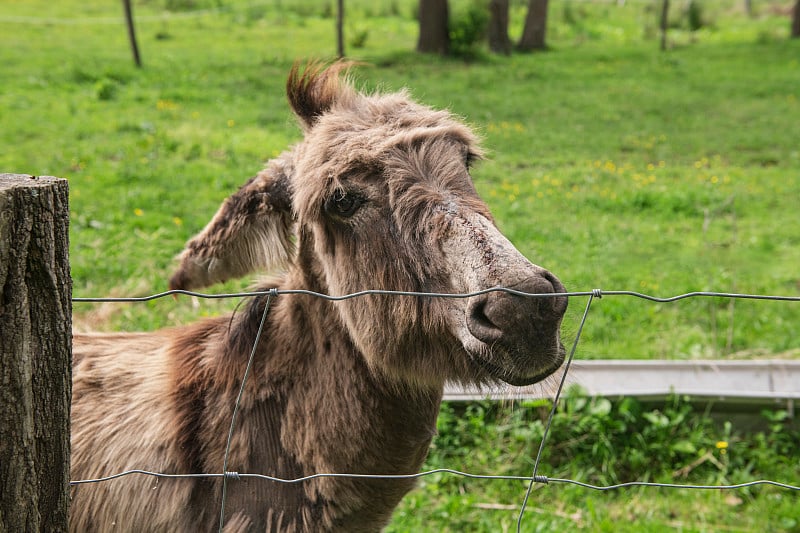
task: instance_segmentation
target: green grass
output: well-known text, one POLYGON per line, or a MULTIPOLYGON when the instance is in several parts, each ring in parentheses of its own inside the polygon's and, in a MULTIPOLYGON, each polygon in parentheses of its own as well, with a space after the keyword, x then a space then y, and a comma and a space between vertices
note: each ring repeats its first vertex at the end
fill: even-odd
MULTIPOLYGON (((781 4, 757 4, 754 18, 745 17, 738 2, 703 3, 703 27, 692 33, 679 6, 673 10, 670 51, 659 53, 654 6, 630 2, 623 6, 551 1, 548 53, 494 57, 479 48, 472 62, 415 55, 414 1, 348 2, 349 54, 368 63, 356 75, 366 89, 408 87, 419 100, 460 114, 482 134, 490 156, 473 172, 477 187, 491 206, 501 228, 528 258, 556 272, 570 290, 633 290, 661 296, 704 290, 790 295, 800 294, 800 237, 797 201, 800 196, 800 42, 788 40, 788 19, 775 15, 781 4)), ((221 1, 153 0, 135 5, 144 70, 133 67, 118 3, 16 0, 0 4, 0 170, 66 177, 70 180, 72 272, 75 296, 144 295, 163 290, 184 242, 207 222, 221 201, 271 158, 301 137, 282 95, 286 72, 296 58, 332 56, 335 46, 332 7, 311 1, 237 4, 221 1), (40 24, 12 17, 35 17, 40 24)), ((694 299, 664 305, 611 295, 593 303, 577 358, 662 358, 797 357, 800 308, 796 303, 694 299)), ((569 486, 536 487, 524 530, 663 531, 798 530, 797 495, 769 488, 731 493, 628 489, 606 494, 569 486)), ((596 480, 663 479, 702 456, 719 437, 700 412, 690 415, 696 431, 679 439, 693 444, 694 452, 610 473, 614 460, 630 460, 641 446, 615 430, 621 406, 612 404, 610 418, 587 412, 573 421, 583 433, 553 435, 544 475, 596 480), (617 452, 577 447, 577 443, 616 442, 617 452)), ((492 473, 511 471, 529 475, 536 438, 526 414, 537 409, 524 405, 474 417, 448 406, 428 465, 492 473)), ((519 483, 467 481, 442 475, 426 478, 399 510, 391 530, 512 530, 525 487, 519 483)), ((183 299, 141 304, 74 305, 79 328, 151 329, 230 309, 237 303, 183 299)), ((751 458, 723 476, 736 481, 768 476, 798 484, 797 436, 783 452, 767 433, 745 433, 733 427, 751 458)), ((573 299, 564 327, 567 343, 575 334, 586 299, 573 299)), ((519 36, 525 2, 513 2, 512 35, 519 36)), ((713 481, 720 471, 708 460, 698 481, 713 481)), ((659 419, 643 410, 639 435, 659 419)), ((644 441, 666 446, 672 439, 656 434, 644 441)), ((218 289, 244 288, 246 281, 218 289)))
MULTIPOLYGON (((643 7, 553 4, 550 53, 499 58, 483 53, 472 63, 413 55, 416 27, 408 4, 376 6, 353 4, 350 24, 370 30, 364 46, 351 52, 371 65, 358 70, 364 87, 392 90, 407 85, 420 100, 464 116, 483 136, 491 157, 475 170, 475 180, 508 236, 528 257, 557 273, 570 290, 634 290, 661 296, 701 290, 797 295, 799 279, 795 265, 800 262, 795 204, 800 193, 797 113, 800 109, 797 43, 787 40, 784 21, 765 13, 753 20, 742 19, 729 5, 716 8, 716 25, 692 34, 676 28, 674 50, 660 54, 644 23, 656 16, 643 7)), ((134 69, 122 25, 98 23, 122 13, 96 4, 51 8, 33 1, 6 5, 0 15, 68 18, 95 17, 84 24, 2 24, 3 144, 0 165, 4 170, 69 177, 71 187, 73 276, 76 296, 144 294, 164 289, 173 260, 187 238, 203 226, 223 198, 300 135, 285 104, 282 87, 287 69, 295 58, 330 55, 334 44, 331 12, 302 2, 292 10, 277 11, 267 5, 224 6, 217 11, 165 16, 156 2, 136 6, 144 70, 134 69)), ((690 300, 666 306, 610 296, 595 305, 581 348, 581 357, 689 358, 785 352, 797 347, 793 334, 800 312, 794 304, 715 300, 690 300)), ((234 305, 230 302, 206 304, 194 311, 187 302, 160 302, 145 306, 104 306, 107 328, 153 328, 234 305)), ((584 303, 574 300, 565 327, 567 338, 574 333, 584 303)), ((514 23, 518 26, 523 13, 515 7, 514 23)), ((79 323, 88 307, 75 308, 79 323)))

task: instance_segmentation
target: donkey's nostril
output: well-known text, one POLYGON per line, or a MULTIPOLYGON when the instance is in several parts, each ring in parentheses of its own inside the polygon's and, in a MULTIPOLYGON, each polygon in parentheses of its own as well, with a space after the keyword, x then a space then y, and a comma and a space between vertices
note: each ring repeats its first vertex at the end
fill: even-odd
POLYGON ((475 298, 469 305, 467 326, 471 334, 483 342, 488 343, 492 343, 498 340, 502 337, 503 333, 502 329, 491 320, 487 314, 487 306, 489 302, 489 295, 485 294, 475 298))
POLYGON ((567 307, 567 296, 553 296, 566 291, 557 277, 545 270, 533 276, 508 288, 535 296, 526 296, 500 291, 493 291, 471 298, 468 305, 466 319, 468 329, 471 335, 484 343, 492 345, 497 343, 520 346, 528 342, 549 343, 552 339, 548 338, 551 334, 557 337, 557 329, 567 307))
MULTIPOLYGON (((568 297, 553 297, 547 299, 551 302, 553 313, 558 316, 563 315, 567 309, 568 303, 568 297)), ((552 287, 552 293, 566 293, 566 289, 559 279, 549 271, 545 271, 543 276, 552 287)), ((543 292, 550 292, 548 291, 540 291, 543 292)))
POLYGON ((549 271, 545 271, 541 276, 550 283, 553 289, 553 292, 561 292, 560 288, 563 289, 563 286, 558 278, 553 274, 549 271))

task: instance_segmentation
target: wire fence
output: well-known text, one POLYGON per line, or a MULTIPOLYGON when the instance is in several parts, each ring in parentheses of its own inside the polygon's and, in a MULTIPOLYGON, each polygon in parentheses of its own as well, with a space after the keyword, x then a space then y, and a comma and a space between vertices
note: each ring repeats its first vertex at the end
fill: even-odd
POLYGON ((791 491, 800 491, 800 486, 764 479, 735 484, 721 485, 680 484, 636 481, 607 485, 596 485, 572 479, 554 478, 538 474, 542 455, 566 380, 593 302, 604 297, 633 297, 657 303, 669 303, 691 298, 720 298, 800 302, 800 296, 789 296, 703 291, 697 291, 666 297, 658 297, 635 291, 604 291, 600 289, 578 292, 534 294, 503 287, 495 287, 484 290, 459 294, 380 290, 366 290, 338 296, 300 289, 271 289, 260 291, 214 294, 182 290, 172 290, 141 297, 75 297, 71 300, 76 303, 145 302, 170 296, 185 295, 208 299, 266 297, 265 307, 241 382, 238 396, 231 418, 222 472, 212 473, 173 474, 136 469, 120 472, 103 477, 70 481, 70 486, 106 482, 129 475, 142 475, 168 479, 195 478, 222 478, 223 484, 220 506, 219 531, 223 531, 227 482, 250 478, 286 484, 297 484, 320 478, 416 479, 437 474, 446 474, 471 479, 522 481, 529 483, 517 517, 517 533, 521 530, 526 506, 535 485, 567 484, 598 491, 609 491, 633 487, 655 487, 673 489, 708 490, 733 490, 762 485, 768 485, 791 491), (502 292, 528 298, 588 297, 573 343, 564 364, 564 369, 549 412, 530 476, 477 474, 448 468, 439 468, 410 474, 361 474, 326 472, 289 479, 254 473, 231 472, 227 470, 231 441, 241 400, 273 298, 284 295, 307 295, 335 302, 371 295, 464 299, 482 295, 491 292, 502 292))

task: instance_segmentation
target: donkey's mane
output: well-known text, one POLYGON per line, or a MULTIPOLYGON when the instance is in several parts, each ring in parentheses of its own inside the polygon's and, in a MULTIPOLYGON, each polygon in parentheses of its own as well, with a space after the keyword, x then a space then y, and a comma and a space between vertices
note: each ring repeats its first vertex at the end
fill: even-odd
POLYGON ((353 98, 356 94, 346 75, 356 63, 347 61, 340 61, 330 65, 316 60, 303 65, 297 61, 291 69, 286 84, 286 91, 291 107, 306 127, 313 125, 319 117, 329 111, 335 103, 353 98))

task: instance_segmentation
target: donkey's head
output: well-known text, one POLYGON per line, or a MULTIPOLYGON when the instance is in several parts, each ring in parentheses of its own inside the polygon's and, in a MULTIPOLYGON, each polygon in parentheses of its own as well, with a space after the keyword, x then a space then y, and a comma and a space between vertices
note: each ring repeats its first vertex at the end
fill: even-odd
MULTIPOLYGON (((210 224, 188 244, 170 284, 173 289, 201 287, 259 269, 288 265, 287 283, 339 295, 369 289, 462 294, 500 286, 535 295, 565 292, 555 275, 525 259, 497 229, 487 208, 476 192, 469 173, 471 163, 482 156, 474 134, 448 112, 433 110, 413 102, 405 92, 384 95, 359 93, 343 79, 344 62, 326 68, 313 65, 292 69, 287 85, 289 100, 305 132, 304 140, 271 163, 225 202, 210 224)), ((332 310, 347 336, 376 372, 409 383, 436 385, 448 379, 465 382, 503 381, 517 385, 539 381, 560 367, 564 354, 558 331, 568 302, 564 296, 528 297, 501 292, 490 292, 469 298, 450 298, 368 295, 332 304, 332 310)))

